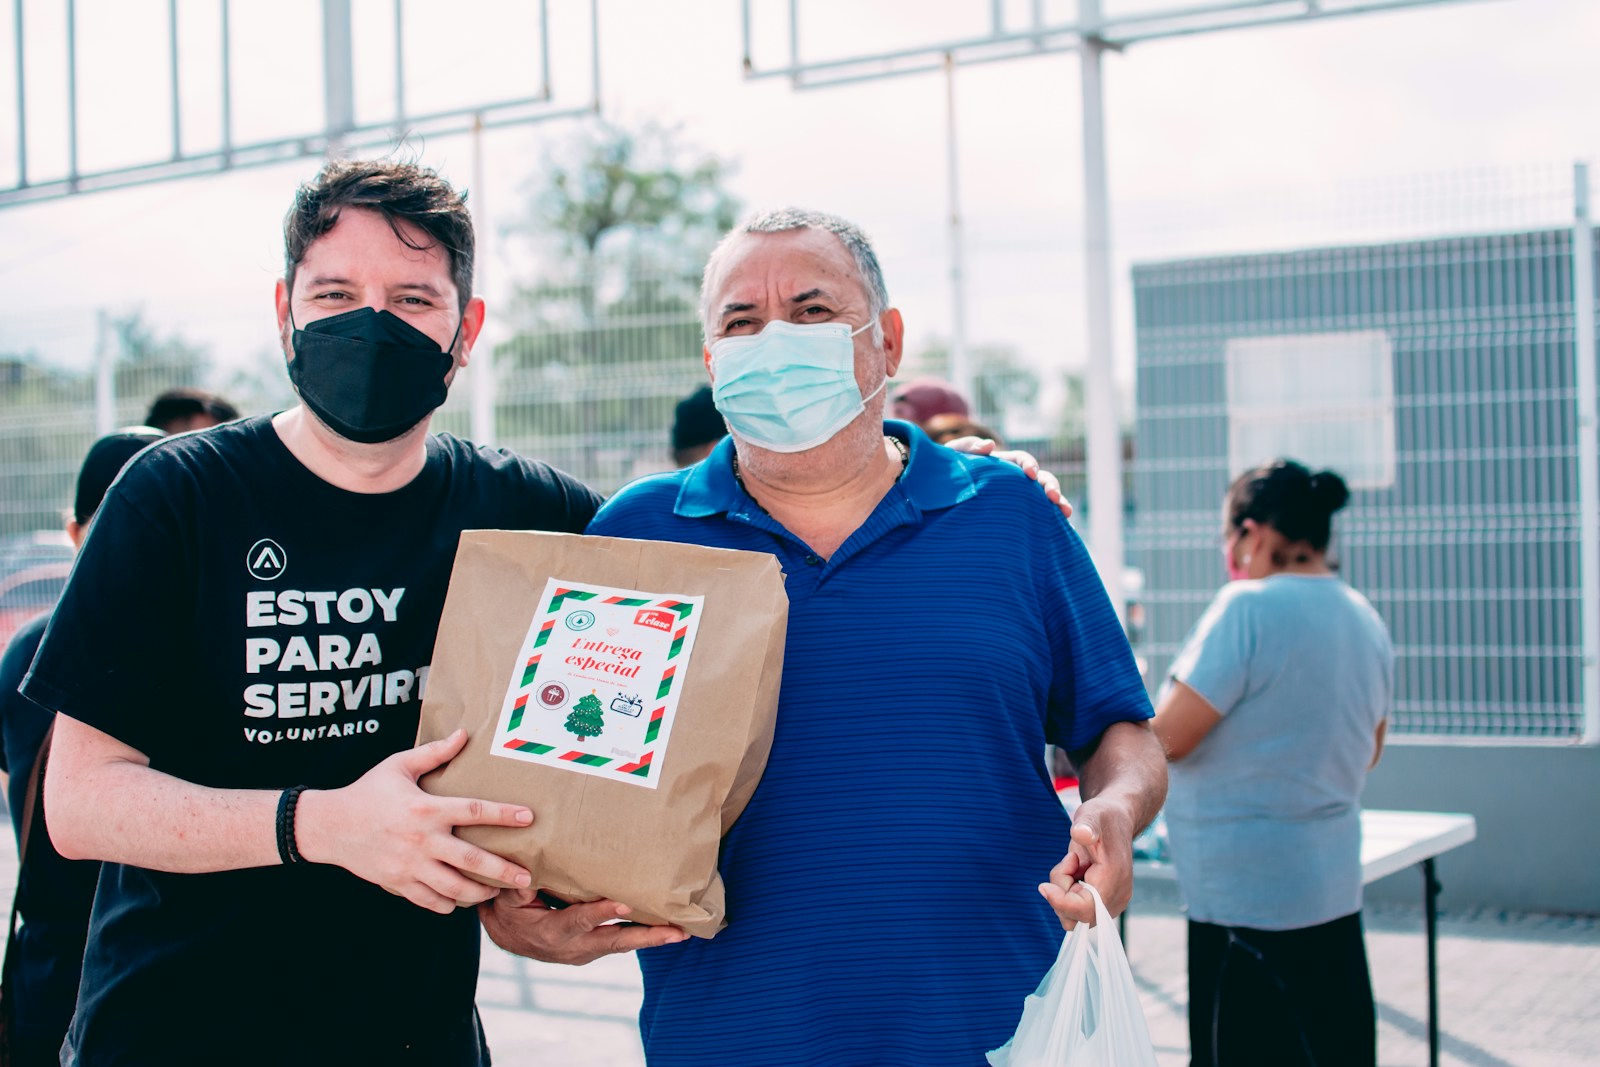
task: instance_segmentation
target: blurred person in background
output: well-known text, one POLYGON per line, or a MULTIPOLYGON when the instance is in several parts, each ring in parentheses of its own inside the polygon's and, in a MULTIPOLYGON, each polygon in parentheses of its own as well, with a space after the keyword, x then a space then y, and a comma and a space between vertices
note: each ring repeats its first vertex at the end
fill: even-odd
POLYGON ((143 423, 167 434, 174 434, 207 428, 238 419, 240 414, 233 404, 215 394, 191 387, 175 387, 160 394, 152 401, 143 423))
POLYGON ((671 448, 674 465, 680 469, 691 465, 706 457, 727 433, 727 426, 715 407, 710 386, 703 385, 677 403, 671 433, 671 448))
POLYGON ((896 386, 890 395, 888 415, 893 418, 911 422, 926 430, 928 422, 936 416, 947 414, 970 417, 971 409, 967 400, 953 384, 942 379, 924 376, 910 379, 896 386))
POLYGON ((942 413, 933 416, 921 425, 924 430, 935 443, 947 444, 954 440, 965 437, 972 437, 994 441, 994 448, 1003 449, 1007 446, 996 432, 987 426, 973 420, 965 415, 954 413, 942 413))
POLYGON ((1360 792, 1382 749, 1393 682, 1393 650, 1384 624, 1365 598, 1337 577, 1328 559, 1332 517, 1350 497, 1341 476, 1280 459, 1240 475, 1228 489, 1224 506, 1223 556, 1228 578, 1174 662, 1156 711, 1155 730, 1173 764, 1165 813, 1171 852, 1188 917, 1189 1023, 1192 1067, 1257 1064, 1359 1067, 1376 1063, 1374 1006, 1361 922, 1360 792))
MULTIPOLYGON (((23 826, 30 773, 43 748, 54 715, 17 693, 50 619, 46 611, 18 629, 0 659, 0 767, 9 777, 6 793, 19 845, 27 837, 16 895, 16 912, 22 921, 5 959, 12 1028, 11 1067, 54 1066, 75 1004, 99 866, 99 862, 67 860, 56 852, 45 830, 42 805, 36 797, 31 827, 23 826)), ((135 427, 102 437, 91 446, 78 475, 74 505, 64 526, 75 548, 82 545, 90 520, 127 461, 163 435, 148 427, 135 427)))

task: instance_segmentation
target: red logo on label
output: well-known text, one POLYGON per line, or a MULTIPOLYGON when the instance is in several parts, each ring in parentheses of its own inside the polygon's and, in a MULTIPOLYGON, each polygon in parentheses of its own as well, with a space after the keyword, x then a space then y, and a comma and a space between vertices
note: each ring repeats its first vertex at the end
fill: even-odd
POLYGON ((545 706, 551 708, 559 707, 566 701, 567 695, 566 689, 558 683, 548 683, 539 690, 539 701, 545 706))
POLYGON ((635 624, 656 629, 670 633, 676 620, 675 614, 669 611, 660 609, 642 609, 637 612, 634 620, 635 624))

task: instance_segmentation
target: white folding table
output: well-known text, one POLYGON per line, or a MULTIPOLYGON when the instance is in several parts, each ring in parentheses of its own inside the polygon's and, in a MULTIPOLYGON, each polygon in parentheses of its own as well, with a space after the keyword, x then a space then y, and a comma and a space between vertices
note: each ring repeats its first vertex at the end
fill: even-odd
MULTIPOLYGON (((1476 838, 1475 817, 1467 814, 1379 810, 1364 810, 1361 815, 1363 884, 1370 883, 1415 864, 1422 869, 1427 951, 1429 1067, 1438 1067, 1437 930, 1437 897, 1440 887, 1435 875, 1435 858, 1476 838)), ((1176 881, 1176 873, 1172 863, 1137 859, 1134 864, 1135 879, 1176 881)), ((1126 911, 1121 918, 1121 931, 1126 939, 1126 911)))

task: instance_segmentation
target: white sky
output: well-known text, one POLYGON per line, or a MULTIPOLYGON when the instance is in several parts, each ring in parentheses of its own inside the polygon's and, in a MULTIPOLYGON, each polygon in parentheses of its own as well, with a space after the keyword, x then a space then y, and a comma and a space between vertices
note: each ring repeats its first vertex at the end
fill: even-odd
MULTIPOLYGON (((1451 204, 1475 202, 1473 225, 1557 224, 1570 218, 1570 164, 1600 155, 1600 0, 1472 0, 1396 13, 1142 44, 1106 59, 1106 116, 1119 292, 1115 332, 1122 377, 1131 377, 1132 324, 1124 278, 1132 261, 1435 232, 1459 220, 1451 204)), ((943 77, 933 74, 799 93, 781 79, 743 80, 738 0, 599 0, 602 104, 610 118, 681 123, 688 141, 740 163, 731 186, 753 208, 799 203, 853 217, 874 239, 915 350, 950 331, 943 77)), ((306 161, 0 210, 0 346, 82 366, 93 352, 95 311, 143 308, 155 325, 209 345, 221 363, 244 363, 272 345, 271 289, 281 269, 281 218, 294 188, 318 163, 306 161)), ((961 197, 966 227, 969 344, 1011 344, 1044 369, 1083 364, 1078 62, 1062 54, 963 69, 957 75, 961 197)), ((78 0, 80 164, 85 170, 158 158, 171 151, 165 0, 78 0)), ((538 25, 532 0, 407 0, 408 107, 414 112, 526 94, 532 82, 538 25)), ((321 18, 318 0, 234 0, 235 141, 303 133, 321 124, 321 18)), ((987 26, 990 0, 801 0, 802 54, 815 60, 981 34, 987 26)), ((64 167, 63 4, 30 0, 25 3, 30 174, 41 181, 64 167)), ((517 195, 547 147, 572 135, 568 120, 487 135, 487 176, 472 200, 492 249, 482 269, 491 306, 509 280, 492 236, 518 212, 517 195)), ((180 0, 186 146, 217 142, 216 0, 180 0)), ((358 117, 384 119, 393 78, 391 2, 355 0, 358 117)), ((550 0, 555 95, 571 105, 588 94, 587 3, 550 0)), ((0 183, 16 180, 14 38, 8 11, 0 28, 0 183)), ((758 63, 783 62, 783 4, 756 0, 758 63)), ((428 142, 422 159, 470 188, 471 144, 460 138, 428 142)), ((1107 13, 1153 6, 1150 0, 1102 0, 1107 13)), ((1071 0, 1046 0, 1048 17, 1070 19, 1071 0)), ((1030 3, 1004 0, 1018 25, 1030 3)))

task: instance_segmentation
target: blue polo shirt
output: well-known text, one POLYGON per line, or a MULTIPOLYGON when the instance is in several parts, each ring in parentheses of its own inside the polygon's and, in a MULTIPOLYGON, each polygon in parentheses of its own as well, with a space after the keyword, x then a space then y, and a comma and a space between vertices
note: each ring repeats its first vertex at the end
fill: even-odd
POLYGON ((1125 638, 1081 541, 1036 485, 1009 464, 946 450, 906 423, 888 422, 885 430, 910 443, 910 466, 857 531, 829 559, 823 560, 760 508, 733 478, 729 438, 698 466, 632 483, 603 507, 587 532, 773 553, 785 572, 790 614, 775 738, 764 778, 722 847, 729 927, 711 940, 696 939, 640 953, 645 989, 640 1028, 651 1067, 882 1065, 976 1065, 1012 1035, 1027 996, 1053 962, 1063 931, 1035 887, 1067 852, 1070 825, 1043 763, 1044 745, 1081 748, 1116 721, 1147 719, 1151 709, 1125 638))

